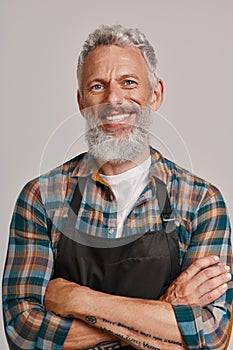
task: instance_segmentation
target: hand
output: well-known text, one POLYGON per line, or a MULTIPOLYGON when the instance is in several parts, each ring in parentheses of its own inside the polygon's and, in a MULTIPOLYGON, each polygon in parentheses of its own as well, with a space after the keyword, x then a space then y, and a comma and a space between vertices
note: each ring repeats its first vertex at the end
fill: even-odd
POLYGON ((44 304, 47 311, 51 311, 60 316, 67 317, 72 317, 72 311, 75 307, 75 296, 77 295, 77 291, 79 287, 79 285, 75 283, 66 280, 62 278, 56 278, 58 279, 51 280, 48 285, 46 291, 44 298, 44 304))
POLYGON ((226 291, 228 287, 227 284, 231 279, 230 268, 225 265, 218 265, 219 258, 215 256, 211 256, 207 257, 196 259, 185 271, 183 271, 180 275, 169 287, 163 296, 158 300, 167 302, 171 304, 196 305, 205 306, 211 303, 223 295, 226 291))

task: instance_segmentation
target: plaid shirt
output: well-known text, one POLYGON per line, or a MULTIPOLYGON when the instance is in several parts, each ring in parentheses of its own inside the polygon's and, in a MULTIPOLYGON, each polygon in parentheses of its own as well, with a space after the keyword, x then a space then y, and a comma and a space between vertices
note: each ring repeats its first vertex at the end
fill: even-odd
MULTIPOLYGON (((72 196, 78 177, 90 175, 80 208, 76 225, 81 231, 94 235, 115 238, 117 223, 117 209, 116 200, 110 187, 101 178, 95 164, 87 154, 82 154, 42 176, 29 182, 22 190, 17 201, 11 222, 9 246, 3 281, 3 304, 5 325, 8 341, 12 349, 61 349, 70 328, 72 320, 60 317, 50 312, 46 312, 43 303, 46 286, 53 275, 54 262, 58 240, 63 228, 72 196)), ((184 271, 195 259, 212 254, 220 255, 220 263, 232 266, 232 256, 230 234, 230 225, 224 201, 218 189, 168 160, 155 150, 151 148, 152 163, 150 169, 150 181, 139 197, 125 222, 123 236, 162 229, 159 206, 156 197, 154 175, 166 183, 176 221, 180 250, 180 265, 184 271)), ((229 330, 233 285, 230 281, 228 291, 219 299, 205 307, 180 305, 173 305, 177 322, 188 349, 223 349, 229 330)))

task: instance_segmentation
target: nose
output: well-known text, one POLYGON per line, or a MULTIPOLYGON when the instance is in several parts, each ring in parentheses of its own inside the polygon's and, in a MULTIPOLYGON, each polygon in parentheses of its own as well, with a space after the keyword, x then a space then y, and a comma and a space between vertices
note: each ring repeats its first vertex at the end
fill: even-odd
POLYGON ((107 91, 106 92, 106 102, 111 103, 115 103, 122 104, 123 102, 123 92, 120 86, 116 83, 111 82, 108 87, 107 91))

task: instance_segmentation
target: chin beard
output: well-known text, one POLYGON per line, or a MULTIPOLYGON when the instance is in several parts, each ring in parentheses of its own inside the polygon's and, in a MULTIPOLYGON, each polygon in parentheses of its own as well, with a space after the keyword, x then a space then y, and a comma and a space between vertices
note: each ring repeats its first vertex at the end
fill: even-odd
POLYGON ((88 143, 89 149, 89 153, 96 159, 100 160, 105 163, 105 162, 109 162, 113 164, 120 164, 127 161, 132 161, 143 153, 148 149, 149 143, 149 133, 148 129, 151 124, 151 119, 150 110, 148 107, 143 109, 137 110, 137 122, 133 126, 131 131, 126 135, 118 136, 108 133, 101 128, 98 124, 98 118, 95 117, 93 118, 89 115, 87 119, 87 124, 86 139, 88 143))

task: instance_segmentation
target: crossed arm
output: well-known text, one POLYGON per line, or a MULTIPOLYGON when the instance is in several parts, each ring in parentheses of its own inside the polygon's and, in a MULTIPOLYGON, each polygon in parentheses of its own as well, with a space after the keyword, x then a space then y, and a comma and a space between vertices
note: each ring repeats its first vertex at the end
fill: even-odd
POLYGON ((185 270, 169 288, 160 301, 150 301, 113 296, 102 293, 61 280, 50 281, 53 273, 53 252, 45 208, 40 195, 40 187, 37 181, 28 183, 19 196, 12 219, 8 253, 3 279, 3 308, 6 333, 11 349, 77 349, 93 347, 98 343, 112 340, 116 341, 120 340, 122 345, 129 344, 139 348, 153 346, 162 349, 176 348, 200 349, 204 345, 206 349, 224 349, 231 311, 233 285, 225 269, 226 263, 232 267, 232 257, 229 226, 223 200, 218 193, 209 199, 199 212, 197 224, 184 259, 183 268, 185 270), (219 263, 209 256, 212 252, 220 256, 219 263), (57 315, 67 315, 68 311, 74 318, 61 317, 57 315), (199 343, 192 346, 194 335, 199 343), (187 326, 193 336, 187 337, 187 326), (89 322, 94 319, 86 316, 95 316, 96 323, 89 322), (183 314, 189 319, 183 323, 183 314))
POLYGON ((136 299, 110 295, 103 293, 94 291, 89 288, 80 286, 74 283, 61 279, 52 280, 48 285, 45 296, 45 303, 46 309, 64 317, 74 317, 75 319, 65 341, 63 348, 68 350, 85 348, 94 346, 97 342, 119 339, 122 341, 121 345, 130 345, 136 348, 143 349, 187 349, 178 327, 173 309, 172 304, 183 304, 192 305, 194 304, 202 306, 209 304, 223 295, 227 289, 227 283, 231 278, 229 271, 229 267, 218 264, 218 258, 214 255, 197 260, 176 279, 159 301, 136 299))

